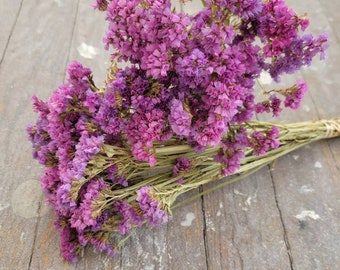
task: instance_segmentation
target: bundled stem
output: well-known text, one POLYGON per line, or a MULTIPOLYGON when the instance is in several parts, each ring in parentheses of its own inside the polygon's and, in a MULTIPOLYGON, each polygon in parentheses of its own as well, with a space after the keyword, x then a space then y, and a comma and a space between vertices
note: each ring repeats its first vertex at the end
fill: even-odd
MULTIPOLYGON (((257 121, 248 122, 248 132, 254 130, 263 131, 275 125, 279 128, 280 132, 278 139, 280 142, 280 147, 276 149, 272 149, 261 156, 256 156, 251 149, 248 149, 239 169, 237 172, 230 176, 229 180, 206 190, 175 205, 173 204, 180 195, 194 189, 200 186, 224 178, 221 174, 221 163, 214 161, 213 156, 217 154, 219 147, 212 147, 207 149, 202 153, 198 154, 187 144, 162 146, 155 147, 155 152, 159 163, 151 169, 147 163, 134 163, 132 155, 124 160, 130 160, 130 164, 124 168, 132 170, 128 180, 133 184, 125 188, 121 188, 117 190, 105 191, 106 199, 101 209, 108 207, 116 199, 128 198, 128 202, 133 202, 136 198, 135 191, 144 186, 152 186, 155 191, 156 195, 161 201, 161 204, 170 214, 172 209, 176 208, 189 202, 204 194, 217 190, 223 186, 237 181, 255 172, 279 158, 307 144, 320 140, 340 136, 340 119, 329 120, 311 121, 288 124, 281 124, 257 121), (191 159, 193 164, 192 169, 188 172, 178 177, 172 177, 172 171, 175 160, 181 157, 185 157, 191 159), (184 182, 181 184, 177 183, 179 178, 183 178, 184 182)), ((127 151, 125 155, 131 155, 127 151)))

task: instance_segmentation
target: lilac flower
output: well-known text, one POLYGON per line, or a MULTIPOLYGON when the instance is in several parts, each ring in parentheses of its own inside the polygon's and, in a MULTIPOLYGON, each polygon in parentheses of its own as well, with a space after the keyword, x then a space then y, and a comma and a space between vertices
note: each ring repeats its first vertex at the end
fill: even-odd
POLYGON ((153 191, 152 187, 148 186, 144 186, 137 191, 137 198, 136 200, 139 204, 140 209, 142 210, 143 216, 147 221, 153 225, 159 225, 168 221, 168 216, 165 212, 165 211, 160 208, 159 202, 156 201, 152 196, 153 191))

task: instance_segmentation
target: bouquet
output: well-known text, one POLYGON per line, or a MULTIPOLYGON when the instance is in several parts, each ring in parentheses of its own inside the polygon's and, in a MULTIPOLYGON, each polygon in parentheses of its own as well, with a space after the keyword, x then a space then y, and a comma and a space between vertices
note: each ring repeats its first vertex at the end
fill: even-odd
MULTIPOLYGON (((207 183, 229 176, 229 183, 236 181, 266 165, 283 155, 313 141, 340 135, 340 119, 283 125, 253 120, 256 114, 269 113, 276 118, 284 108, 297 109, 307 89, 306 83, 300 81, 288 88, 256 91, 255 86, 262 72, 267 72, 277 82, 283 74, 291 74, 310 64, 314 56, 319 55, 323 60, 328 38, 325 34, 316 37, 304 33, 310 21, 289 9, 283 0, 260 1, 216 0, 203 1, 205 8, 193 16, 173 9, 169 0, 97 0, 93 7, 106 12, 108 27, 104 40, 105 48, 112 51, 111 62, 103 88, 94 83, 91 70, 74 61, 68 66, 68 81, 56 89, 46 103, 33 96, 33 108, 39 114, 36 123, 26 129, 33 146, 33 155, 45 168, 41 178, 41 185, 47 197, 47 202, 55 211, 55 227, 60 232, 62 257, 75 263, 82 248, 90 244, 113 256, 131 235, 131 231, 145 224, 155 226, 168 222, 179 195, 207 183), (126 62, 126 68, 118 68, 117 62, 126 62)), ((221 188, 218 184, 205 192, 221 188)))

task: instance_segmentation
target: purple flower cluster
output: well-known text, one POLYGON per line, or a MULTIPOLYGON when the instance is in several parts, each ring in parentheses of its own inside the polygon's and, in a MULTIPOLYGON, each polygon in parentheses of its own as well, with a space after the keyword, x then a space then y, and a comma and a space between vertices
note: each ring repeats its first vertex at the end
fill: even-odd
POLYGON ((161 209, 160 204, 153 196, 154 191, 152 187, 148 186, 144 186, 137 191, 137 200, 139 204, 139 206, 142 211, 143 217, 147 219, 150 224, 157 226, 168 221, 168 217, 167 213, 163 210, 161 209))
POLYGON ((142 224, 142 220, 143 222, 142 216, 138 214, 134 208, 129 205, 124 201, 116 201, 113 208, 116 213, 120 216, 122 220, 118 225, 118 230, 121 235, 124 235, 130 232, 132 226, 135 226, 140 227, 142 224))
POLYGON ((285 90, 286 91, 281 91, 281 94, 285 96, 284 104, 285 106, 290 108, 295 109, 299 108, 301 101, 305 94, 307 90, 307 85, 303 81, 299 81, 297 84, 292 87, 285 90))
MULTIPOLYGON (((278 90, 272 90, 266 93, 267 94, 274 92, 283 96, 284 98, 284 106, 287 108, 296 109, 300 107, 301 102, 307 91, 307 87, 306 83, 300 80, 293 86, 286 89, 278 90)), ((267 113, 272 112, 274 117, 279 116, 279 114, 282 110, 282 105, 281 107, 282 100, 275 95, 277 94, 271 94, 269 99, 263 101, 259 103, 255 104, 255 109, 256 113, 261 113, 265 112, 267 113)))
POLYGON ((307 28, 309 21, 304 17, 300 17, 281 0, 264 1, 254 0, 241 1, 237 0, 206 1, 208 6, 193 16, 171 9, 170 0, 146 1, 137 0, 129 1, 106 1, 107 20, 109 24, 105 39, 106 48, 114 48, 112 57, 120 61, 129 61, 133 66, 118 73, 116 79, 106 87, 114 92, 114 103, 120 103, 113 119, 117 123, 117 114, 125 116, 120 121, 120 126, 126 134, 136 160, 147 161, 153 167, 157 161, 151 150, 155 142, 163 142, 173 136, 185 139, 197 149, 218 145, 231 124, 248 122, 255 113, 272 112, 274 116, 278 116, 281 110, 279 97, 272 95, 269 100, 259 104, 254 104, 254 87, 255 81, 263 70, 268 71, 276 81, 282 73, 292 73, 304 65, 308 65, 316 54, 325 52, 327 38, 323 35, 315 39, 310 35, 300 36, 299 31, 307 28), (239 18, 235 24, 230 18, 230 14, 239 18))
POLYGON ((239 129, 229 133, 227 138, 223 139, 221 142, 221 146, 220 150, 218 154, 214 156, 215 160, 221 163, 222 167, 221 171, 221 175, 226 176, 231 174, 235 172, 240 168, 240 164, 241 160, 245 155, 244 150, 249 144, 249 140, 247 132, 244 127, 240 127, 239 129))
MULTIPOLYGON (((114 146, 131 152, 134 162, 146 162, 151 166, 157 166, 155 146, 173 142, 190 144, 197 152, 204 151, 207 147, 216 146, 220 150, 214 157, 215 161, 221 163, 221 175, 228 175, 238 170, 246 148, 252 148, 257 155, 263 154, 271 148, 278 147, 278 129, 274 127, 264 132, 256 131, 248 135, 244 125, 257 113, 271 112, 274 116, 278 116, 283 106, 294 109, 298 108, 307 88, 302 81, 287 89, 269 91, 267 100, 255 104, 254 84, 262 71, 267 71, 277 81, 283 73, 292 73, 311 62, 313 57, 319 53, 323 58, 327 40, 325 34, 317 37, 307 34, 301 36, 300 31, 305 31, 309 22, 305 17, 300 17, 281 0, 208 0, 206 7, 194 16, 172 9, 170 0, 97 0, 93 7, 105 11, 108 28, 104 40, 106 49, 113 49, 112 61, 129 61, 129 67, 117 70, 109 76, 102 90, 97 89, 92 80, 91 70, 76 62, 69 64, 67 83, 58 87, 46 103, 33 96, 33 109, 39 115, 36 124, 26 128, 33 146, 33 156, 46 168, 40 180, 49 204, 55 209, 57 220, 56 225, 60 232, 63 257, 74 262, 80 248, 90 243, 112 255, 117 249, 109 240, 113 237, 101 228, 111 228, 120 235, 124 235, 145 222, 158 225, 168 221, 168 212, 151 186, 138 187, 138 191, 127 198, 110 197, 110 205, 100 208, 108 193, 130 187, 129 173, 124 174, 124 165, 116 156, 105 152, 105 146, 114 146), (104 154, 108 159, 100 159, 104 154)), ((188 158, 180 157, 174 165, 172 177, 177 178, 190 171, 192 164, 188 158)), ((184 179, 178 179, 178 184, 184 184, 184 179)))
POLYGON ((250 145, 254 150, 255 155, 262 155, 267 152, 270 148, 274 149, 278 147, 279 147, 280 143, 277 139, 277 138, 279 134, 279 129, 275 126, 274 125, 271 129, 267 130, 263 133, 258 131, 254 131, 251 135, 250 141, 250 145))
MULTIPOLYGON (((135 133, 131 132, 127 138, 131 143, 139 141, 135 137, 139 132, 151 134, 153 131, 158 136, 157 116, 160 110, 156 111, 153 106, 159 103, 156 99, 148 98, 138 101, 124 100, 118 105, 115 95, 130 90, 119 83, 119 76, 111 85, 115 91, 109 89, 104 93, 100 93, 92 84, 91 71, 78 63, 72 62, 68 69, 68 82, 57 89, 46 103, 33 96, 33 108, 39 115, 36 125, 26 128, 33 147, 33 156, 46 167, 41 178, 41 185, 47 196, 48 203, 53 207, 56 213, 57 225, 61 235, 61 248, 64 259, 74 262, 81 248, 89 243, 110 254, 115 254, 115 247, 100 232, 102 226, 107 226, 114 218, 121 221, 116 225, 118 233, 122 235, 129 233, 132 227, 140 227, 145 219, 154 224, 158 224, 155 212, 152 220, 151 209, 145 216, 139 213, 146 210, 147 203, 156 210, 157 202, 153 202, 151 198, 141 204, 142 208, 136 208, 125 201, 116 200, 111 208, 104 210, 96 208, 97 202, 101 200, 100 194, 111 188, 119 189, 129 185, 125 175, 120 173, 117 164, 112 160, 112 164, 100 163, 104 168, 92 168, 95 159, 104 144, 119 146, 124 142, 121 136, 126 128, 132 127, 132 122, 127 122, 119 118, 119 106, 126 107, 135 106, 136 111, 141 107, 151 106, 149 114, 140 114, 139 120, 134 113, 136 129, 135 133), (96 177, 92 176, 94 171, 96 177)), ((143 92, 143 85, 149 84, 138 76, 133 84, 143 92)), ((165 222, 167 215, 159 210, 165 222)), ((136 200, 135 205, 139 206, 136 200)))
MULTIPOLYGON (((176 163, 174 167, 173 168, 173 176, 175 177, 182 176, 182 174, 184 174, 190 171, 191 165, 192 165, 190 159, 185 157, 181 157, 176 159, 176 163)), ((176 181, 180 184, 182 184, 184 183, 184 179, 182 178, 180 178, 176 181)))

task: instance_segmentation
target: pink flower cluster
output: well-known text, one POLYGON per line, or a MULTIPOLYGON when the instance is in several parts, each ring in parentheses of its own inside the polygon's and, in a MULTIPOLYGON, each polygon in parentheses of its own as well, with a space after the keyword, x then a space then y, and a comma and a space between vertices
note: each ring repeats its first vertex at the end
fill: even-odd
MULTIPOLYGON (((115 248, 106 240, 111 237, 100 231, 103 226, 113 226, 119 235, 128 234, 132 228, 141 226, 144 221, 155 226, 168 221, 168 215, 150 186, 141 187, 136 193, 135 201, 114 200, 109 210, 96 209, 97 202, 101 200, 101 194, 107 190, 118 190, 129 186, 126 174, 119 170, 118 162, 100 163, 105 169, 89 178, 89 171, 104 145, 127 147, 137 161, 147 162, 152 166, 157 165, 157 158, 153 150, 154 144, 163 144, 171 140, 189 143, 198 153, 211 145, 220 149, 214 160, 221 163, 221 175, 229 175, 238 169, 246 148, 251 148, 258 155, 278 146, 278 130, 274 127, 270 130, 248 134, 243 126, 255 113, 272 112, 274 117, 280 114, 282 102, 286 108, 297 109, 307 89, 305 83, 299 82, 289 89, 268 92, 269 99, 255 104, 254 84, 262 71, 268 71, 275 80, 279 80, 281 74, 294 72, 304 65, 309 65, 313 57, 319 53, 323 56, 328 38, 324 35, 315 38, 311 35, 300 35, 308 27, 308 20, 295 14, 282 0, 261 1, 257 0, 208 0, 206 8, 194 15, 173 11, 169 0, 97 0, 94 7, 107 12, 108 29, 104 40, 106 49, 113 49, 112 58, 121 61, 129 61, 131 66, 120 70, 105 84, 105 91, 98 91, 92 81, 91 70, 76 62, 69 64, 67 84, 59 86, 46 103, 33 96, 33 108, 39 115, 36 124, 26 128, 33 146, 33 156, 46 168, 40 180, 49 202, 55 210, 57 217, 56 225, 61 234, 62 251, 64 258, 74 262, 80 247, 91 244, 111 255, 115 253, 115 248), (231 14, 237 23, 233 24, 231 14)), ((173 177, 181 184, 185 184, 185 174, 191 170, 191 161, 185 157, 176 160, 173 169, 173 177)))
MULTIPOLYGON (((325 53, 327 39, 325 35, 315 38, 310 35, 301 35, 300 31, 305 31, 309 23, 308 19, 297 15, 293 10, 289 9, 283 0, 262 1, 258 0, 249 0, 245 1, 233 0, 206 1, 207 7, 193 16, 172 10, 170 0, 145 1, 139 0, 106 1, 106 18, 109 24, 105 39, 106 49, 114 49, 112 57, 120 61, 129 61, 133 66, 120 72, 117 79, 113 84, 112 91, 119 93, 125 104, 118 110, 124 114, 124 131, 127 135, 136 159, 149 162, 152 167, 157 162, 151 150, 155 142, 163 142, 174 135, 186 140, 197 149, 218 145, 231 124, 248 122, 255 113, 271 112, 277 117, 281 111, 281 97, 272 94, 268 100, 254 105, 254 85, 262 70, 269 72, 275 80, 279 80, 281 74, 294 72, 304 65, 308 65, 317 53, 325 53), (238 23, 234 25, 230 20, 230 14, 240 17, 238 23)), ((285 95, 285 107, 298 107, 303 94, 290 96, 285 95)))

